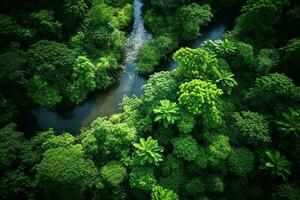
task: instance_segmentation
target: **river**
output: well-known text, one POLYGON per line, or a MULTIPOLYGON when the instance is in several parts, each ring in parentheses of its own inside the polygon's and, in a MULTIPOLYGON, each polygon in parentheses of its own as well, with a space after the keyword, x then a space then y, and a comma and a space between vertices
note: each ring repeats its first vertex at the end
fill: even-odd
MULTIPOLYGON (((96 92, 90 95, 87 100, 80 104, 70 110, 56 111, 51 111, 41 107, 32 111, 21 119, 21 125, 24 132, 33 132, 37 130, 45 130, 52 128, 57 131, 64 131, 76 134, 83 127, 89 126, 97 117, 110 115, 118 112, 120 103, 124 96, 139 96, 143 93, 141 89, 143 85, 147 80, 136 73, 136 61, 139 48, 146 42, 151 39, 151 35, 144 28, 142 13, 142 4, 141 0, 134 0, 134 19, 133 28, 125 47, 125 57, 123 65, 123 72, 118 82, 108 90, 103 92, 96 92)), ((221 39, 223 35, 232 24, 235 18, 232 15, 226 15, 214 19, 206 28, 201 31, 202 34, 198 38, 186 45, 192 48, 199 48, 204 41, 208 39, 215 40, 221 39)), ((159 69, 171 71, 178 65, 175 61, 170 61, 159 69)))

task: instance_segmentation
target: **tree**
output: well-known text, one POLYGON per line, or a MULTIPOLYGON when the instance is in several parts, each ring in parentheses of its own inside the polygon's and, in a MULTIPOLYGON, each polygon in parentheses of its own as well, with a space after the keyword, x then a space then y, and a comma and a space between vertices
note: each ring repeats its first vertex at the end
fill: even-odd
POLYGON ((239 140, 240 144, 248 144, 253 145, 255 146, 264 144, 269 143, 271 142, 271 138, 268 129, 268 124, 265 118, 261 115, 257 113, 248 111, 243 111, 240 113, 235 113, 233 114, 234 122, 233 126, 234 132, 234 137, 235 137, 239 140))
POLYGON ((171 100, 175 98, 174 92, 175 94, 178 87, 178 84, 170 73, 171 72, 166 72, 162 71, 162 72, 155 73, 151 75, 146 84, 142 86, 143 94, 143 100, 147 102, 152 104, 154 103, 158 103, 162 99, 167 99, 171 100))
POLYGON ((164 187, 158 186, 154 186, 152 189, 151 195, 151 199, 154 200, 179 200, 179 199, 178 195, 171 190, 163 188, 164 187))
POLYGON ((192 180, 188 181, 186 185, 185 184, 185 189, 188 195, 195 196, 196 196, 204 192, 205 190, 205 185, 202 179, 200 178, 193 178, 192 180))
POLYGON ((262 170, 266 170, 266 172, 270 174, 273 177, 279 176, 280 177, 284 180, 286 181, 288 178, 287 176, 291 174, 290 169, 290 165, 291 165, 289 161, 285 159, 285 156, 281 155, 279 151, 272 151, 268 150, 265 152, 265 156, 261 159, 261 165, 258 167, 262 170))
POLYGON ((286 183, 287 184, 282 184, 276 187, 276 191, 273 193, 272 194, 272 198, 275 200, 285 199, 290 200, 296 200, 300 198, 300 192, 299 188, 295 185, 294 184, 290 184, 286 183))
POLYGON ((30 14, 30 17, 31 21, 35 27, 39 30, 40 35, 49 39, 61 39, 62 35, 62 25, 59 21, 55 21, 54 14, 55 14, 54 11, 46 10, 41 10, 37 12, 35 12, 30 14))
POLYGON ((175 52, 176 53, 172 56, 174 60, 179 63, 179 67, 176 69, 175 73, 176 77, 177 77, 184 80, 189 81, 193 79, 210 80, 211 80, 215 77, 218 65, 217 59, 215 58, 215 54, 214 54, 210 52, 199 48, 195 49, 187 48, 182 48, 175 52))
POLYGON ((16 124, 12 123, 11 123, 0 129, 0 167, 1 171, 5 171, 5 170, 9 169, 10 165, 12 165, 18 158, 17 156, 22 147, 23 137, 23 133, 16 131, 16 124))
POLYGON ((232 151, 232 149, 229 143, 229 139, 227 136, 223 135, 217 135, 213 137, 212 142, 208 145, 207 150, 207 156, 209 163, 213 166, 217 166, 218 164, 221 160, 225 160, 230 154, 232 151))
POLYGON ((174 147, 173 152, 178 158, 182 158, 185 160, 189 161, 193 161, 197 158, 198 152, 198 146, 197 142, 193 137, 189 135, 184 135, 186 136, 182 136, 175 138, 172 139, 171 142, 173 146, 174 147))
POLYGON ((239 37, 244 41, 252 43, 250 44, 255 44, 255 46, 271 46, 274 42, 275 31, 274 26, 281 20, 281 16, 284 8, 289 4, 289 0, 249 0, 246 4, 241 10, 242 14, 237 18, 235 29, 239 32, 239 37), (265 38, 269 38, 267 42, 265 38))
POLYGON ((268 74, 270 70, 277 66, 277 65, 279 62, 279 56, 278 52, 272 49, 261 49, 256 59, 256 68, 254 69, 260 73, 264 74, 268 74))
POLYGON ((126 174, 126 169, 122 164, 121 162, 115 161, 111 161, 102 167, 100 172, 104 180, 108 182, 110 185, 115 187, 119 185, 123 182, 126 177, 127 173, 126 174))
POLYGON ((97 170, 92 161, 84 158, 82 148, 80 145, 78 145, 71 147, 62 147, 50 149, 44 153, 41 163, 37 165, 37 180, 40 187, 44 189, 46 195, 50 195, 67 198, 73 198, 77 199, 81 195, 83 195, 86 190, 94 185, 97 175, 97 170))
POLYGON ((295 86, 291 79, 282 74, 274 73, 275 74, 270 74, 256 79, 255 84, 252 88, 250 88, 246 95, 246 99, 250 101, 251 104, 258 106, 262 106, 262 105, 266 106, 271 103, 274 108, 274 104, 282 103, 286 100, 290 98, 293 94, 295 90, 295 86))
POLYGON ((217 73, 218 79, 217 77, 216 81, 215 81, 219 88, 220 88, 225 92, 228 94, 231 94, 232 89, 237 85, 237 83, 233 77, 234 77, 234 74, 226 70, 219 70, 217 73))
POLYGON ((71 102, 75 102, 77 103, 84 100, 89 92, 93 91, 96 87, 95 76, 95 68, 96 68, 90 60, 83 56, 79 56, 76 60, 74 64, 72 77, 73 81, 73 82, 67 89, 69 92, 69 97, 71 101, 71 102))
POLYGON ((207 25, 209 21, 210 22, 213 15, 211 12, 211 10, 210 6, 206 4, 201 6, 195 3, 191 3, 190 5, 184 6, 179 9, 179 14, 182 27, 182 33, 181 37, 186 40, 189 40, 194 39, 198 36, 200 28, 200 26, 207 25))
POLYGON ((45 151, 49 149, 63 147, 69 147, 76 143, 75 142, 76 138, 72 135, 68 133, 64 133, 64 134, 53 137, 48 138, 44 143, 43 141, 42 147, 45 151))
POLYGON ((85 16, 86 12, 88 8, 84 0, 66 0, 63 6, 63 15, 64 22, 63 24, 67 32, 74 30, 74 28, 78 26, 85 16))
POLYGON ((204 123, 208 126, 214 123, 220 124, 221 120, 221 114, 218 109, 219 96, 223 94, 222 90, 218 89, 216 85, 209 82, 204 81, 197 79, 181 84, 179 88, 179 96, 178 100, 180 105, 184 107, 191 113, 195 115, 203 115, 204 123))
POLYGON ((162 121, 164 126, 165 127, 167 128, 169 124, 174 124, 174 123, 178 118, 179 120, 179 109, 176 104, 168 100, 161 100, 160 103, 161 105, 155 109, 154 110, 155 115, 156 113, 155 121, 162 121))
POLYGON ((145 166, 134 166, 129 176, 129 183, 131 188, 137 188, 141 189, 150 190, 152 189, 154 185, 156 185, 157 180, 155 179, 154 172, 153 168, 145 166))
POLYGON ((35 75, 32 79, 28 80, 26 84, 27 91, 27 95, 33 99, 34 101, 44 107, 48 108, 52 108, 56 105, 62 101, 62 97, 59 91, 54 87, 50 85, 39 75, 35 75))
POLYGON ((180 132, 185 134, 191 132, 196 124, 196 121, 193 115, 189 113, 185 112, 181 112, 180 114, 180 118, 178 123, 177 121, 177 126, 180 132))
POLYGON ((254 161, 254 157, 253 153, 249 150, 245 148, 236 148, 238 149, 233 149, 233 150, 229 156, 228 159, 228 164, 231 171, 240 176, 246 175, 251 171, 253 170, 254 161))
POLYGON ((132 145, 136 148, 135 153, 136 158, 138 163, 141 165, 150 164, 159 165, 160 162, 163 161, 163 156, 160 154, 163 152, 163 148, 160 146, 159 146, 157 141, 155 140, 150 136, 145 140, 144 138, 140 138, 140 142, 139 143, 135 143, 132 145))
POLYGON ((279 130, 286 134, 286 135, 293 134, 297 137, 300 132, 300 112, 297 110, 293 110, 291 107, 290 109, 289 107, 288 112, 283 112, 282 115, 283 120, 276 120, 276 123, 278 127, 278 131, 279 130))
POLYGON ((237 50, 236 43, 227 39, 223 39, 225 40, 218 40, 214 41, 210 40, 206 40, 203 45, 204 49, 205 49, 214 53, 219 57, 227 58, 231 56, 237 52, 237 50))

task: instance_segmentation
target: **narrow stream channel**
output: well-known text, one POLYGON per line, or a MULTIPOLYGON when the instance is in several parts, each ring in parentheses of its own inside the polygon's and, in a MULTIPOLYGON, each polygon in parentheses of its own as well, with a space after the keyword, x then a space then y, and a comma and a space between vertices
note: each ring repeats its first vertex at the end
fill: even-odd
MULTIPOLYGON (((22 120, 23 125, 27 131, 44 130, 51 128, 57 131, 66 131, 74 134, 78 132, 80 128, 89 126, 97 117, 106 116, 119 112, 119 105, 125 95, 130 97, 133 95, 139 96, 143 93, 141 89, 146 80, 146 79, 137 75, 135 68, 136 68, 136 61, 139 48, 146 42, 151 39, 151 35, 147 33, 144 27, 142 13, 142 0, 134 0, 134 18, 133 29, 128 39, 125 49, 125 60, 123 64, 124 70, 120 79, 115 85, 105 92, 101 92, 90 95, 86 101, 78 105, 72 110, 63 112, 63 114, 43 108, 38 108, 31 113, 31 117, 22 120)), ((221 17, 217 19, 212 19, 214 20, 205 30, 201 31, 202 35, 197 39, 191 42, 188 46, 192 48, 199 48, 204 41, 208 39, 215 40, 221 39, 228 28, 232 23, 234 19, 231 15, 228 17, 221 17)), ((162 66, 160 70, 166 70, 170 71, 176 68, 178 64, 171 60, 166 66, 162 66)))

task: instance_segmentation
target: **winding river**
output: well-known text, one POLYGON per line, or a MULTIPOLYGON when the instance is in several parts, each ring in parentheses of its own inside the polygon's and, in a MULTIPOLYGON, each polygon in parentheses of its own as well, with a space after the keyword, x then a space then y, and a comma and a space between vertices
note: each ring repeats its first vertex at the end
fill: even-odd
MULTIPOLYGON (((142 0, 134 0, 134 18, 133 29, 127 41, 125 49, 125 59, 123 65, 124 69, 119 81, 113 86, 105 92, 97 92, 89 96, 88 99, 71 110, 64 110, 62 113, 48 110, 44 108, 38 108, 22 119, 22 123, 21 125, 25 132, 40 130, 48 130, 50 127, 57 131, 65 131, 76 134, 80 129, 80 128, 89 126, 98 116, 107 116, 119 112, 119 105, 125 95, 130 97, 133 95, 140 96, 142 93, 141 87, 146 81, 146 79, 138 75, 135 70, 138 51, 143 44, 151 39, 151 35, 147 33, 144 27, 142 13, 142 0)), ((224 16, 214 19, 205 29, 201 30, 202 35, 197 39, 186 45, 192 48, 199 48, 204 41, 208 39, 214 40, 221 39, 224 33, 232 23, 234 19, 232 16, 224 16)), ((160 67, 160 70, 173 70, 178 65, 175 61, 171 61, 165 65, 160 67)))

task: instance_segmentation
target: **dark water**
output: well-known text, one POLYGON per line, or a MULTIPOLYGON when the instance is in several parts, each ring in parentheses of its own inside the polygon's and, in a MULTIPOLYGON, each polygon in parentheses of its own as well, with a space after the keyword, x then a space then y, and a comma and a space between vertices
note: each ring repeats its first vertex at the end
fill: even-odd
MULTIPOLYGON (((145 31, 142 15, 142 5, 141 0, 134 0, 134 19, 133 30, 127 42, 125 50, 126 56, 125 60, 123 64, 124 70, 120 79, 114 86, 107 91, 97 93, 90 95, 86 101, 69 111, 65 111, 61 114, 55 111, 51 111, 41 107, 31 112, 30 115, 23 119, 23 124, 25 121, 25 129, 30 130, 46 130, 53 127, 56 131, 65 131, 76 134, 80 129, 80 128, 89 126, 98 116, 107 116, 119 112, 119 104, 126 95, 130 97, 133 95, 140 96, 142 92, 141 88, 146 80, 144 77, 138 76, 135 69, 136 67, 136 61, 139 48, 146 42, 150 40, 151 38, 150 34, 145 31)), ((199 48, 204 41, 208 39, 215 40, 221 39, 224 33, 231 25, 234 19, 232 16, 223 16, 217 18, 207 27, 202 31, 202 35, 197 39, 191 42, 187 46, 194 48, 199 48)), ((165 66, 161 66, 161 70, 166 70, 171 71, 178 65, 176 62, 172 61, 165 66)))

